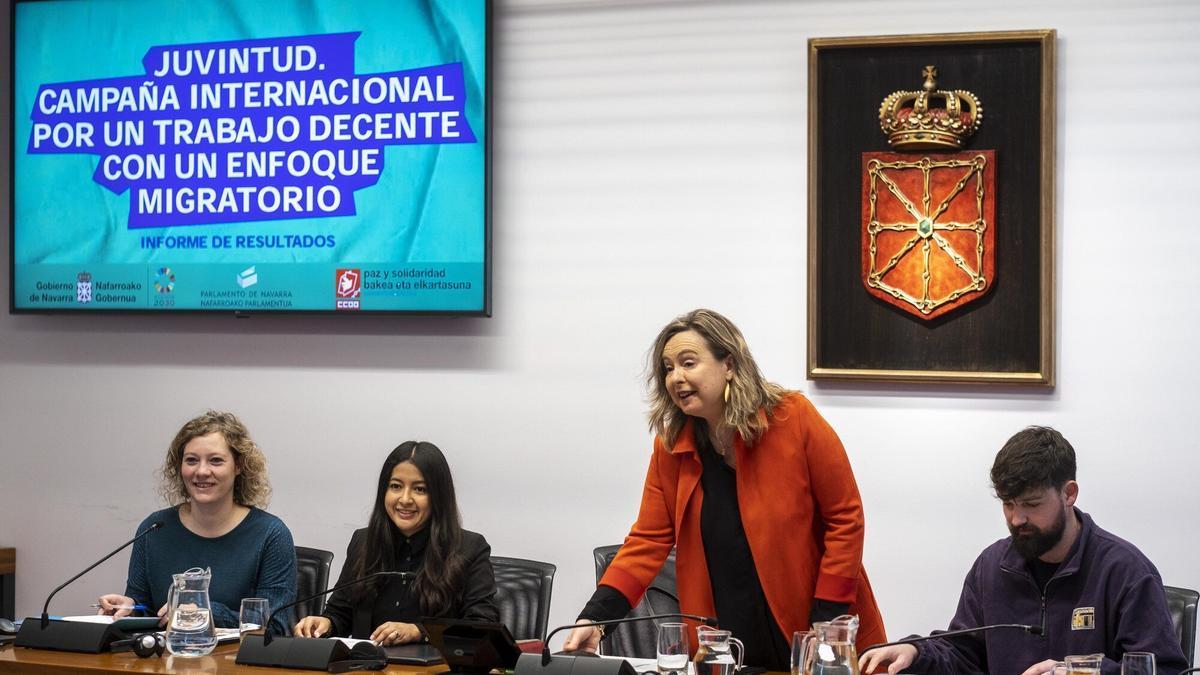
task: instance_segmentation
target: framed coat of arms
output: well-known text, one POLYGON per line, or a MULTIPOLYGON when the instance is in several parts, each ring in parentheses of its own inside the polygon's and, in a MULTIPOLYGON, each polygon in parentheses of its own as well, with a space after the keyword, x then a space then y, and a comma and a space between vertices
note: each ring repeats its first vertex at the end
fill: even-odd
POLYGON ((814 379, 1021 384, 1043 386, 1054 385, 1054 30, 815 39, 809 40, 808 378, 814 379))

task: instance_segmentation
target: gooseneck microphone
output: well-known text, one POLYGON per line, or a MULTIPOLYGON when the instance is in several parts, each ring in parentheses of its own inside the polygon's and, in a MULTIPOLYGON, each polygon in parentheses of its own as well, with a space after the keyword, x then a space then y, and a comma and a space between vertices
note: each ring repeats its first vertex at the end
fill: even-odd
MULTIPOLYGON (((560 631, 581 627, 591 626, 600 627, 660 619, 689 619, 714 626, 718 624, 715 618, 683 613, 662 613, 602 621, 591 621, 556 627, 546 635, 541 655, 530 653, 521 653, 514 669, 514 675, 636 675, 634 670, 625 659, 584 658, 569 654, 551 655, 549 647, 550 639, 560 631)), ((589 653, 588 656, 597 656, 589 653)))
POLYGON ((323 596, 380 577, 387 576, 413 580, 416 575, 410 572, 384 571, 366 575, 324 590, 275 609, 267 618, 263 636, 247 635, 242 639, 235 661, 238 665, 248 665, 323 670, 328 670, 333 663, 352 658, 350 649, 342 641, 322 638, 280 637, 274 640, 271 628, 272 620, 281 612, 323 596))
POLYGON ((996 624, 936 633, 926 636, 916 636, 892 642, 878 644, 869 646, 859 652, 860 656, 871 650, 885 647, 917 643, 929 640, 990 631, 1000 629, 1019 629, 1035 636, 1041 636, 1043 632, 1042 626, 1010 623, 1008 624, 996 624))
POLYGON ((94 653, 106 651, 113 641, 125 636, 111 624, 102 624, 51 620, 48 610, 51 600, 58 592, 138 540, 162 526, 162 522, 153 522, 144 530, 54 589, 47 597, 39 620, 27 619, 23 623, 15 641, 15 646, 22 647, 94 653))
POLYGON ((48 607, 55 594, 82 576, 146 535, 162 526, 162 522, 154 522, 149 527, 102 558, 98 560, 53 590, 46 599, 41 616, 41 625, 43 631, 49 626, 50 620, 48 612, 48 607))
POLYGON ((543 642, 542 661, 543 666, 548 665, 551 659, 551 654, 549 644, 552 637, 561 631, 581 627, 599 627, 624 624, 659 619, 690 619, 714 627, 718 626, 717 618, 683 613, 662 613, 602 621, 593 621, 559 626, 550 631, 543 642))
POLYGON ((543 666, 547 666, 552 658, 549 646, 550 638, 561 631, 581 627, 599 627, 659 619, 682 618, 691 619, 714 627, 718 625, 716 618, 683 613, 664 613, 601 621, 593 621, 559 626, 550 631, 543 642, 543 649, 541 659, 543 666))

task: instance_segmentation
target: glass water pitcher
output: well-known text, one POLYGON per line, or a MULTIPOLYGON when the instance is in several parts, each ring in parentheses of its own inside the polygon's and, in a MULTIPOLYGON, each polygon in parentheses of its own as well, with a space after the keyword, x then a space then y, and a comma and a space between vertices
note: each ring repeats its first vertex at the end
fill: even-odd
POLYGON ((814 623, 812 627, 812 634, 809 638, 809 645, 805 659, 808 667, 807 675, 859 675, 858 657, 855 645, 859 623, 858 616, 842 615, 830 621, 814 623))
POLYGON ((212 572, 208 569, 193 568, 182 573, 173 575, 173 581, 168 592, 168 621, 166 629, 166 647, 172 655, 184 657, 208 656, 214 649, 217 641, 209 591, 212 572))

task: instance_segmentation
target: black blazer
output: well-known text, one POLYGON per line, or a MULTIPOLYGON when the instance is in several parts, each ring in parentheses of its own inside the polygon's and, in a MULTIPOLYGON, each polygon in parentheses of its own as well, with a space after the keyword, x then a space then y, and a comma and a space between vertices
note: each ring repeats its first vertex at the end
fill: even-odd
MULTIPOLYGON (((482 535, 463 529, 461 543, 466 562, 462 584, 451 605, 436 612, 435 616, 494 622, 499 621, 499 611, 495 603, 496 587, 493 569, 490 560, 490 546, 482 535)), ((368 638, 374 629, 372 613, 376 598, 373 596, 355 604, 354 595, 355 587, 333 593, 330 597, 323 614, 332 621, 331 636, 368 638)), ((336 585, 350 582, 355 578, 353 571, 362 551, 367 529, 363 528, 354 532, 347 548, 347 556, 336 585)), ((382 621, 397 621, 405 619, 386 617, 382 621)))

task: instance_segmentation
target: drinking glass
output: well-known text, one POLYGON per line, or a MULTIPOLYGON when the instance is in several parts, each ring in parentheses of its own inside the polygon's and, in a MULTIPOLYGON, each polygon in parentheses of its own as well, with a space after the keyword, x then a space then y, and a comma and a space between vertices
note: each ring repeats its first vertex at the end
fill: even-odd
POLYGON ((239 617, 239 627, 240 639, 244 640, 247 635, 264 635, 267 622, 270 612, 268 598, 244 598, 241 602, 239 617))
POLYGON ((1091 654, 1089 655, 1069 655, 1064 658, 1068 675, 1099 675, 1101 670, 1101 666, 1103 659, 1103 654, 1091 654))
POLYGON ((658 629, 657 650, 657 670, 664 675, 686 675, 688 670, 689 648, 687 625, 683 623, 668 622, 661 624, 658 629))
POLYGON ((806 675, 809 670, 808 648, 813 635, 813 631, 797 631, 793 633, 791 648, 791 675, 806 675))
POLYGON ((1127 652, 1123 655, 1121 667, 1121 675, 1156 675, 1156 662, 1154 653, 1144 652, 1127 652))

